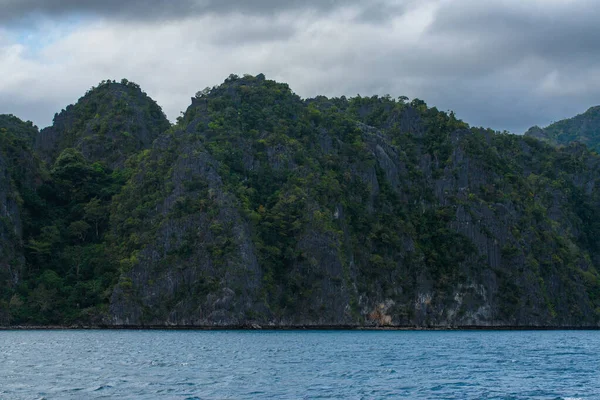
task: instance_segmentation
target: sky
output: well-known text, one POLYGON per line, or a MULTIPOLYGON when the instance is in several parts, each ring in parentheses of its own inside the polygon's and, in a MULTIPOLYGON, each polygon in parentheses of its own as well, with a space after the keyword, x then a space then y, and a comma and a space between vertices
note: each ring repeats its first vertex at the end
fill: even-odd
POLYGON ((383 95, 417 97, 442 110, 452 110, 468 124, 521 133, 534 125, 545 126, 555 121, 581 113, 600 102, 600 10, 596 0, 228 0, 0 0, 0 113, 12 113, 41 127, 51 124, 53 116, 102 80, 126 78, 135 82, 161 105, 171 121, 189 106, 191 97, 199 90, 222 83, 229 74, 264 74, 270 79, 288 83, 294 92, 303 97, 325 96, 383 95))

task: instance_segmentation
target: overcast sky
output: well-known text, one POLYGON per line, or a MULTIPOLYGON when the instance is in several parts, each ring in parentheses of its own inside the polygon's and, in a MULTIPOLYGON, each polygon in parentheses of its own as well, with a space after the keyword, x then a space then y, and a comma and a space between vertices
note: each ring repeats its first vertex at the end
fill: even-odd
POLYGON ((191 96, 202 88, 219 84, 230 74, 265 73, 267 78, 285 82, 301 97, 386 94, 420 98, 442 110, 454 110, 460 118, 473 125, 522 133, 528 128, 575 115, 600 102, 600 8, 595 0, 219 0, 0 0, 0 113, 12 113, 43 127, 51 123, 54 113, 74 102, 90 88, 105 79, 128 79, 137 83, 162 106, 172 121, 189 105, 191 96))

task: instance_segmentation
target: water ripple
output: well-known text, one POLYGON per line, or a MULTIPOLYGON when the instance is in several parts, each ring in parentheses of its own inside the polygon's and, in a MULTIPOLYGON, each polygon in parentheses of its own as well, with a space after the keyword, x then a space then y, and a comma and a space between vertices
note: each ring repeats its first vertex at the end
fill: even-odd
POLYGON ((138 399, 170 398, 179 399, 363 399, 400 398, 423 399, 545 399, 568 400, 599 399, 600 334, 595 332, 293 332, 95 331, 0 331, 0 398, 15 399, 101 399, 105 398, 138 399))

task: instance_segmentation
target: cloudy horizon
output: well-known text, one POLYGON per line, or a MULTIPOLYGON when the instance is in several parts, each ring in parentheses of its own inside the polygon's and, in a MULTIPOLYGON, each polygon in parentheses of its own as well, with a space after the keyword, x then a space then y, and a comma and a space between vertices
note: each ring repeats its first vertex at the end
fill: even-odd
POLYGON ((10 113, 43 127, 50 124, 53 116, 102 80, 125 78, 135 82, 159 104, 172 121, 189 106, 190 97, 199 90, 222 83, 229 74, 264 74, 270 79, 285 82, 301 97, 327 96, 384 95, 417 97, 442 110, 451 110, 471 125, 522 133, 533 125, 545 126, 554 121, 575 116, 600 103, 600 27, 597 23, 600 13, 593 0, 491 0, 484 2, 477 0, 290 0, 286 1, 268 0, 183 0, 176 3, 163 0, 78 1, 74 0, 0 0, 0 74, 0 114, 10 113))

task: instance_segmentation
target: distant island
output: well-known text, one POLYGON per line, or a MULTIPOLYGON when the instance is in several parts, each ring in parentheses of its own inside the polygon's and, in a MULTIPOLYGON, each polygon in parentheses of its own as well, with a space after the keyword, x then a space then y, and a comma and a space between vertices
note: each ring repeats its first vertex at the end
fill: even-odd
POLYGON ((0 115, 0 327, 64 327, 287 328, 600 328, 600 169, 600 108, 596 107, 581 116, 543 128, 534 127, 524 136, 471 127, 453 114, 405 97, 300 98, 286 85, 259 76, 230 76, 223 84, 200 91, 174 125, 169 122, 159 106, 132 81, 104 81, 56 115, 52 126, 41 129, 12 115, 0 115))

